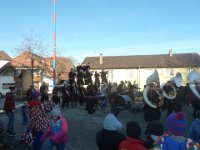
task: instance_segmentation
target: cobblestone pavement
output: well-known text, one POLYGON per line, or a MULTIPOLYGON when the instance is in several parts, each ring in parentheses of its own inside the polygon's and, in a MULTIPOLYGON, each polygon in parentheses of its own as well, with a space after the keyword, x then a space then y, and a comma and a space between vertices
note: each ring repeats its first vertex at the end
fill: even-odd
MULTIPOLYGON (((105 116, 106 115, 102 110, 98 109, 95 114, 87 114, 87 113, 83 107, 78 106, 77 108, 61 109, 62 114, 65 116, 68 122, 69 127, 69 131, 68 136, 69 136, 69 140, 66 146, 66 150, 97 150, 97 148, 95 138, 96 132, 100 130, 102 127, 102 123, 105 116)), ((30 147, 18 144, 18 141, 25 128, 26 127, 22 125, 22 118, 20 110, 20 108, 18 108, 16 112, 16 116, 15 131, 17 134, 17 136, 13 138, 7 138, 8 141, 13 145, 14 145, 14 149, 19 150, 26 150, 31 149, 30 147)), ((146 125, 143 118, 143 112, 139 112, 135 113, 134 113, 127 110, 121 112, 118 116, 118 118, 122 123, 124 127, 121 131, 125 134, 125 126, 127 122, 133 120, 137 121, 140 125, 143 131, 145 130, 146 126, 146 125)), ((183 110, 187 115, 188 127, 193 119, 191 116, 192 112, 192 107, 190 106, 184 106, 183 110)), ((0 114, 0 120, 6 123, 7 125, 7 118, 5 114, 0 114)), ((0 99, 0 108, 4 107, 2 106, 3 100, 0 99)), ((162 117, 162 121, 164 122, 164 117, 162 117)), ((144 138, 144 135, 142 134, 141 138, 144 138)), ((163 116, 165 116, 165 113, 163 113, 163 116)))

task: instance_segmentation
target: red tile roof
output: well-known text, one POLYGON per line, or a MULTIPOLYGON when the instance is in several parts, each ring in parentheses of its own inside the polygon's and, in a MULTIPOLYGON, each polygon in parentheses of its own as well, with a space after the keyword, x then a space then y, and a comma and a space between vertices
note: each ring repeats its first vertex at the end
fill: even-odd
POLYGON ((11 61, 12 58, 4 51, 0 51, 0 60, 4 60, 11 61))
POLYGON ((172 54, 171 56, 168 54, 145 55, 141 55, 121 56, 103 56, 103 62, 104 63, 100 64, 100 56, 98 57, 86 57, 83 62, 82 64, 90 64, 91 69, 120 69, 141 68, 171 68, 190 67, 195 67, 200 66, 200 57, 198 53, 179 53, 181 54, 175 53, 177 54, 172 54))
MULTIPOLYGON (((45 69, 48 73, 52 75, 53 73, 53 67, 52 69, 53 63, 53 59, 52 57, 44 58, 37 55, 34 55, 27 51, 25 51, 13 59, 8 63, 4 66, 4 70, 6 67, 21 68, 31 68, 31 56, 29 55, 33 55, 35 60, 34 63, 34 67, 46 67, 45 69), (40 64, 45 63, 42 65, 40 64)), ((62 57, 57 57, 56 59, 57 69, 60 69, 59 74, 60 72, 60 79, 62 80, 66 80, 68 78, 68 74, 71 68, 73 68, 73 63, 71 59, 72 58, 62 57)))

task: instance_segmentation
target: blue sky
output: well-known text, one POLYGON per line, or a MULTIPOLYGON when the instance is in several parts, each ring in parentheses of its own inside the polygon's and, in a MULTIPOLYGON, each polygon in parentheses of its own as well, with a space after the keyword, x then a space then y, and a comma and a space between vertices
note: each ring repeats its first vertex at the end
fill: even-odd
MULTIPOLYGON (((159 54, 168 53, 169 49, 173 49, 173 53, 195 52, 200 53, 200 0, 57 0, 57 47, 63 56, 70 56, 81 63, 86 56, 98 56, 102 52, 104 56, 119 55, 159 54)), ((53 0, 0 0, 1 9, 0 10, 0 50, 3 50, 13 57, 16 56, 14 50, 23 41, 23 36, 31 32, 32 31, 43 39, 45 44, 49 46, 49 51, 52 52, 54 26, 53 21, 53 0)))

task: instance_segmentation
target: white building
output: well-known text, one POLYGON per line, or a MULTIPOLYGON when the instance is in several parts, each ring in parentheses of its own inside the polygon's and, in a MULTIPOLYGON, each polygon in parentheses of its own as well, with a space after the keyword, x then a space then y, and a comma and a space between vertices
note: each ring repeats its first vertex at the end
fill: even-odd
POLYGON ((109 83, 110 82, 115 82, 120 83, 120 81, 131 81, 131 83, 135 83, 139 88, 143 89, 146 84, 146 80, 148 76, 152 74, 155 68, 158 70, 160 81, 161 84, 165 82, 175 76, 177 72, 181 73, 183 77, 183 82, 186 83, 187 81, 187 74, 192 70, 199 70, 200 62, 200 58, 199 54, 195 53, 188 53, 172 54, 172 50, 171 52, 170 50, 168 54, 145 55, 118 56, 105 56, 101 55, 97 57, 86 57, 83 62, 82 64, 90 64, 91 71, 96 71, 101 72, 103 68, 104 70, 108 71, 108 75, 107 75, 109 83))
MULTIPOLYGON (((3 94, 4 96, 8 91, 9 93, 9 87, 11 86, 15 86, 14 83, 14 71, 9 69, 10 70, 1 70, 0 75, 0 98, 3 94)), ((0 69, 5 66, 8 62, 10 62, 12 58, 6 53, 4 51, 0 51, 0 69)))

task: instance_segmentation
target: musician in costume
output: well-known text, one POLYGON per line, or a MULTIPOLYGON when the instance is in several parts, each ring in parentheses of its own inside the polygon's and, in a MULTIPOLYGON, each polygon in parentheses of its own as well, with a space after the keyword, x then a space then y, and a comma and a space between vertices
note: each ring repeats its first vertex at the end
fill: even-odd
POLYGON ((87 86, 86 99, 86 106, 85 110, 89 111, 88 112, 88 114, 92 114, 95 113, 95 102, 96 96, 95 98, 96 92, 93 85, 89 85, 87 86))
POLYGON ((193 114, 194 117, 199 117, 200 115, 200 74, 198 72, 194 71, 193 71, 188 74, 188 87, 190 88, 187 88, 186 95, 186 100, 192 105, 194 109, 193 114))
POLYGON ((103 69, 101 73, 101 83, 108 84, 107 75, 108 71, 106 71, 103 69))
POLYGON ((84 74, 84 72, 80 67, 77 73, 77 83, 79 88, 81 86, 79 85, 84 85, 85 84, 84 79, 85 72, 84 74))
POLYGON ((125 90, 125 85, 124 81, 121 81, 117 88, 117 90, 118 94, 123 95, 125 95, 126 91, 125 90))
POLYGON ((151 122, 155 120, 159 120, 161 118, 161 114, 160 107, 162 106, 163 102, 162 89, 160 87, 160 83, 158 73, 156 69, 155 69, 154 73, 147 78, 146 82, 146 86, 143 91, 143 96, 145 104, 144 105, 144 118, 145 122, 151 122))
POLYGON ((100 87, 100 78, 99 80, 100 75, 96 70, 94 75, 95 79, 95 86, 100 87))
POLYGON ((76 73, 75 73, 73 68, 72 67, 68 75, 69 81, 70 82, 71 82, 75 81, 76 73))
POLYGON ((162 87, 163 91, 164 100, 163 111, 166 107, 167 109, 167 113, 166 117, 168 117, 173 111, 176 112, 176 113, 181 111, 182 109, 182 105, 180 101, 180 88, 182 85, 182 77, 181 73, 178 72, 175 77, 174 77, 171 79, 165 84, 164 83, 162 87))
POLYGON ((85 84, 88 85, 93 84, 92 80, 92 76, 93 76, 92 72, 90 72, 89 68, 88 68, 85 73, 85 84))

